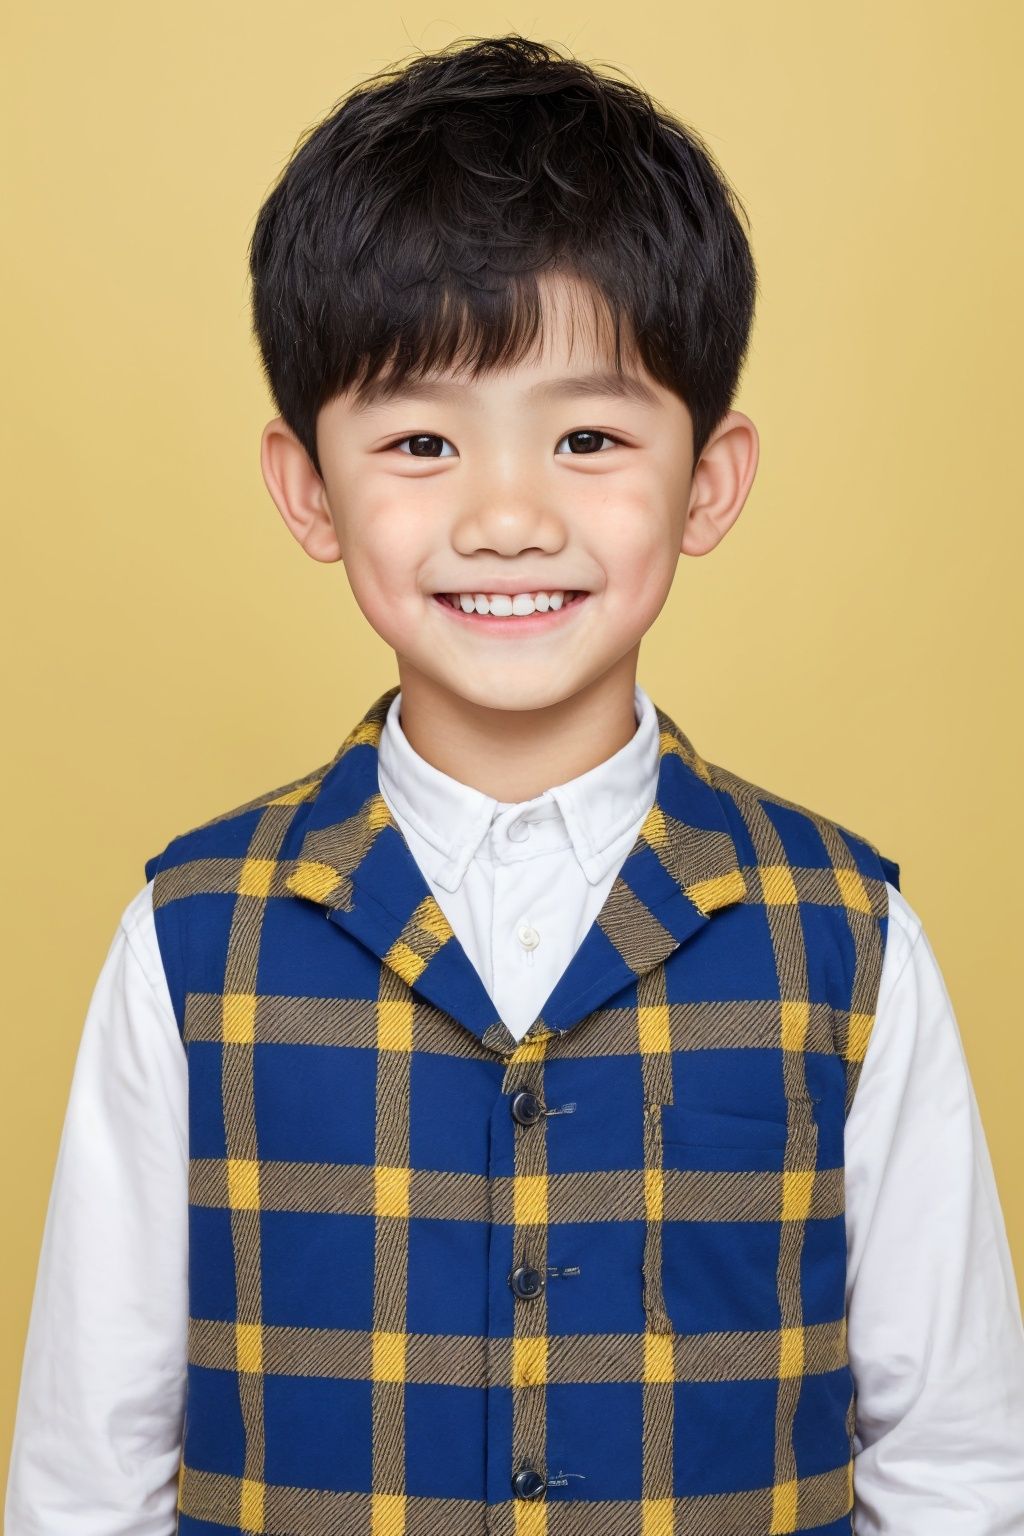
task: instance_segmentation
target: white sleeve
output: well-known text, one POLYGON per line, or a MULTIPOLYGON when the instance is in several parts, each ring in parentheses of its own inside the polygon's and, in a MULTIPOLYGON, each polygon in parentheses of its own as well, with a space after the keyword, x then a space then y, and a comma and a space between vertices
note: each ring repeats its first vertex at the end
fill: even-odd
POLYGON ((846 1184, 848 1349, 857 1393, 854 1470, 854 1523, 858 1536, 1019 1536, 1024 1532, 1024 1335, 1018 1291, 993 1169, 957 1024, 941 971, 919 919, 896 888, 889 886, 890 925, 876 1016, 845 1133, 846 1184))
POLYGON ((186 1379, 187 1339, 187 1065, 156 943, 151 882, 127 905, 94 988, 81 1035, 49 1198, 22 1365, 5 1508, 6 1536, 169 1536, 174 1531, 186 1379))

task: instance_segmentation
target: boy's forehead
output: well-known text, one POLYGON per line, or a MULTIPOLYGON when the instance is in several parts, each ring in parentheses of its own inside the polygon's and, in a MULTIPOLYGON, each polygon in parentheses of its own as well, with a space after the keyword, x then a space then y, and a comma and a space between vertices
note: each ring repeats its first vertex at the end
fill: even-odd
POLYGON ((489 392, 513 392, 530 403, 543 404, 581 394, 632 400, 647 407, 658 404, 660 389, 639 356, 628 321, 620 322, 619 355, 616 361, 615 326, 603 296, 588 284, 565 274, 538 274, 537 288, 540 305, 536 333, 506 360, 474 370, 471 359, 464 356, 446 366, 416 366, 398 371, 386 363, 370 381, 356 381, 345 393, 346 404, 358 415, 388 402, 411 397, 455 404, 472 402, 485 386, 489 392))
POLYGON ((348 405, 353 414, 362 414, 386 403, 408 398, 454 404, 473 404, 491 379, 516 392, 528 404, 545 405, 583 395, 629 400, 652 408, 660 402, 657 387, 641 365, 630 363, 617 370, 611 360, 578 360, 575 367, 563 360, 547 359, 541 362, 520 362, 486 371, 474 377, 457 370, 436 370, 402 379, 394 375, 382 375, 364 387, 360 397, 349 391, 348 405))

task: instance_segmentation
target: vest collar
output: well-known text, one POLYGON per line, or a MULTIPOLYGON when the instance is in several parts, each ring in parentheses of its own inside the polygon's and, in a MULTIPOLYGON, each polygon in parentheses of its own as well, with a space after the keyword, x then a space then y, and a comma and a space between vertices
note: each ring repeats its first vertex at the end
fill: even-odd
POLYGON ((705 925, 713 912, 743 899, 748 892, 724 808, 708 766, 673 720, 655 705, 659 728, 659 765, 655 799, 599 913, 525 1036, 519 1042, 498 1016, 487 990, 429 887, 379 788, 378 749, 387 712, 399 689, 396 685, 380 696, 351 731, 314 786, 302 842, 284 884, 290 894, 320 904, 328 918, 368 948, 413 991, 469 1029, 484 1046, 506 1057, 556 1033, 561 1034, 622 991, 705 925))

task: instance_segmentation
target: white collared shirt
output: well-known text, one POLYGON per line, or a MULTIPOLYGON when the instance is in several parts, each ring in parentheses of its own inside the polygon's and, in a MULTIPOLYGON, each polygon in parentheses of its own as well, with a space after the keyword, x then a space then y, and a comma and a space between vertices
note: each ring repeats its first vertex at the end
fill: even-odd
MULTIPOLYGON (((950 998, 922 924, 899 890, 888 885, 890 920, 874 1024, 845 1131, 848 1350, 857 1392, 854 1493, 857 1536, 1024 1536, 1024 1329, 1017 1286, 988 1148, 950 998)), ((172 1536, 187 1375, 187 1066, 158 948, 149 882, 129 903, 120 920, 86 1011, 50 1193, 23 1360, 6 1500, 6 1536, 172 1536)), ((435 896, 514 1036, 524 1034, 592 924, 655 796, 659 744, 653 702, 636 686, 637 731, 627 744, 597 767, 524 803, 504 804, 444 774, 415 753, 400 727, 400 692, 392 703, 379 744, 379 786, 435 896)))

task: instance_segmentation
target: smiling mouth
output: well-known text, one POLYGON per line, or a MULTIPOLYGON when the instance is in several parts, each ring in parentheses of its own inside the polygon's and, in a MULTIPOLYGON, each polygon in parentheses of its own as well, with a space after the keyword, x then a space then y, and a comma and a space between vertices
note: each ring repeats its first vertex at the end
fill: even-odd
POLYGON ((548 594, 543 594, 545 600, 542 606, 537 604, 529 611, 519 614, 492 613, 489 606, 493 598, 512 599, 509 594, 472 593, 464 594, 475 600, 475 606, 467 608, 460 602, 460 593, 434 593, 435 599, 471 617, 474 612, 483 616, 504 617, 512 616, 521 617, 529 617, 536 613, 556 612, 577 602, 590 595, 586 590, 566 590, 558 604, 552 604, 548 599, 548 594), (483 599, 484 606, 480 606, 483 599))
MULTIPOLYGON (((498 636, 538 634, 574 622, 574 616, 592 594, 586 590, 565 592, 564 599, 556 606, 536 607, 531 611, 518 613, 511 611, 492 613, 487 605, 487 595, 480 594, 485 606, 481 610, 475 604, 464 610, 458 594, 434 593, 434 599, 451 617, 455 623, 498 636)), ((503 599, 501 606, 505 607, 510 601, 506 594, 492 594, 503 599)), ((475 600, 478 594, 465 594, 475 600)))

